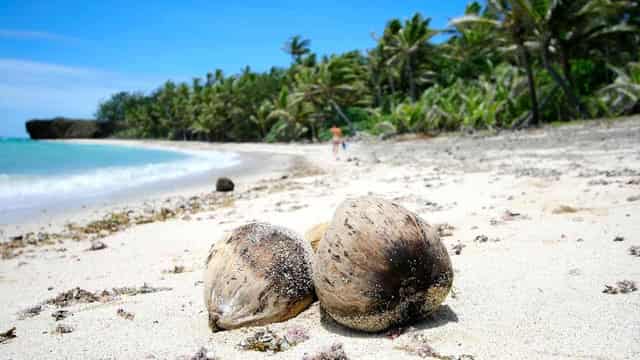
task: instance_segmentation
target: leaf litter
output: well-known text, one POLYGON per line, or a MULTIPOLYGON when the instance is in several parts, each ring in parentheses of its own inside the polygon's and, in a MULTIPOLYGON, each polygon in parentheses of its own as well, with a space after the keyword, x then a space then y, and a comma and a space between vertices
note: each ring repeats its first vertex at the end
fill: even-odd
POLYGON ((605 285, 605 289, 601 292, 608 294, 625 294, 637 291, 637 287, 634 281, 627 280, 623 280, 616 283, 616 285, 605 285))
POLYGON ((268 328, 264 328, 258 329, 248 337, 242 340, 238 345, 241 350, 274 353, 285 351, 292 347, 309 339, 308 333, 304 328, 298 327, 293 327, 288 329, 286 333, 282 336, 275 333, 268 328))
MULTIPOLYGON (((21 320, 39 315, 43 311, 46 306, 53 306, 59 309, 69 307, 78 304, 101 303, 107 303, 117 300, 123 296, 133 296, 173 290, 169 287, 153 287, 145 283, 139 287, 122 287, 93 292, 78 287, 60 293, 55 297, 47 300, 40 304, 28 308, 18 313, 18 318, 21 320)), ((51 314, 55 318, 60 317, 62 318, 67 317, 58 312, 51 314)))
POLYGON ((440 360, 475 360, 474 356, 468 354, 456 355, 444 355, 435 350, 429 343, 427 338, 422 334, 415 334, 407 339, 406 341, 398 345, 394 346, 394 348, 422 358, 434 358, 440 360))

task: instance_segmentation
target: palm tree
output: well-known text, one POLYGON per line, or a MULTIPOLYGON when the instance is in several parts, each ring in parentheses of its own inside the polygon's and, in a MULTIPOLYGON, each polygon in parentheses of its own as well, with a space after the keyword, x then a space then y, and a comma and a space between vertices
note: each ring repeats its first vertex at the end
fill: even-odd
MULTIPOLYGON (((272 121, 277 121, 270 131, 275 131, 277 138, 289 140, 296 139, 306 131, 306 127, 302 125, 310 113, 310 109, 308 105, 303 102, 293 101, 292 96, 287 88, 283 86, 278 96, 271 105, 271 110, 266 119, 272 121)), ((271 140, 277 140, 275 138, 271 140)))
POLYGON ((382 52, 381 46, 377 46, 377 47, 369 51, 368 50, 368 55, 367 68, 368 74, 367 78, 369 79, 370 85, 375 91, 375 99, 374 106, 382 106, 383 102, 383 89, 384 73, 385 69, 382 52))
POLYGON ((173 99, 173 106, 175 117, 175 126, 181 134, 184 142, 188 139, 188 130, 192 113, 190 107, 190 90, 189 86, 185 83, 181 83, 178 87, 175 95, 173 99))
MULTIPOLYGON (((581 101, 574 88, 570 65, 571 58, 584 56, 588 58, 592 49, 600 47, 604 37, 616 33, 633 31, 635 28, 623 22, 624 17, 619 14, 630 7, 631 1, 621 0, 614 1, 592 0, 489 0, 489 6, 502 16, 502 23, 510 25, 510 33, 524 60, 526 69, 531 69, 526 63, 530 61, 529 48, 539 49, 542 64, 553 80, 562 90, 572 107, 585 119, 591 116, 581 101), (554 62, 559 59, 562 69, 562 74, 555 69, 554 62), (617 22, 611 20, 617 18, 617 22)), ((474 21, 478 18, 465 16, 457 22, 474 21)))
POLYGON ((250 115, 250 119, 258 128, 260 132, 261 140, 267 135, 267 131, 270 127, 269 121, 274 118, 270 116, 274 110, 272 103, 266 100, 265 99, 261 105, 258 108, 255 114, 250 115))
POLYGON ((528 0, 511 0, 511 7, 512 11, 517 11, 521 20, 521 24, 525 26, 525 31, 532 35, 534 40, 537 41, 537 47, 540 49, 543 65, 556 84, 561 88, 574 109, 578 110, 582 117, 589 117, 588 113, 566 79, 557 72, 552 63, 550 49, 553 38, 550 24, 555 15, 559 12, 561 1, 553 0, 541 0, 534 3, 528 0))
MULTIPOLYGON (((454 22, 451 24, 453 28, 444 31, 452 35, 449 40, 440 46, 440 51, 445 61, 443 65, 454 69, 451 71, 442 71, 447 74, 445 80, 448 84, 460 77, 467 79, 472 79, 476 78, 481 74, 488 74, 494 64, 498 64, 502 59, 498 50, 498 45, 504 42, 504 36, 496 33, 495 25, 484 23, 479 21, 470 23, 458 24, 454 22)), ((483 8, 479 3, 474 1, 468 5, 464 15, 491 19, 490 15, 486 13, 482 15, 483 8)))
POLYGON ((508 0, 488 0, 488 11, 498 16, 493 17, 474 14, 470 14, 451 20, 450 25, 462 30, 467 26, 493 26, 496 32, 496 46, 510 44, 514 44, 526 73, 530 99, 532 105, 531 114, 531 118, 534 125, 538 125, 540 121, 539 109, 535 78, 533 71, 533 65, 529 49, 526 45, 526 36, 525 19, 521 7, 517 6, 512 6, 508 0))
POLYGON ((571 60, 575 58, 590 58, 595 59, 599 58, 606 62, 613 58, 616 52, 611 47, 610 40, 617 40, 616 44, 622 44, 622 39, 615 39, 621 34, 638 32, 638 27, 629 24, 625 14, 626 10, 632 8, 632 1, 620 0, 616 1, 586 0, 576 0, 572 1, 563 1, 556 4, 546 4, 547 14, 544 20, 548 29, 550 40, 548 50, 560 63, 563 75, 571 87, 575 88, 574 80, 571 71, 571 60))
POLYGON ((392 36, 388 45, 389 50, 392 55, 388 60, 388 64, 400 64, 404 67, 409 85, 409 95, 413 102, 417 99, 415 70, 416 68, 416 54, 427 46, 429 40, 439 32, 429 28, 430 18, 424 19, 420 13, 416 13, 410 20, 405 21, 404 25, 397 33, 392 36))
POLYGON ((637 112, 640 108, 640 63, 630 63, 624 68, 613 68, 617 75, 615 82, 599 91, 608 106, 610 112, 617 115, 637 112))
POLYGON ((296 63, 301 63, 302 56, 310 53, 310 47, 311 41, 308 39, 304 39, 299 35, 294 35, 288 40, 284 43, 283 51, 292 56, 293 61, 296 63))
POLYGON ((377 52, 380 58, 379 62, 383 72, 382 76, 387 80, 392 95, 396 93, 396 80, 401 72, 389 64, 389 60, 393 54, 392 55, 392 50, 390 45, 394 37, 399 33, 402 28, 402 22, 398 19, 392 19, 386 23, 382 38, 377 39, 374 33, 373 37, 378 43, 377 52))
POLYGON ((552 0, 511 0, 512 8, 519 10, 529 33, 540 51, 543 65, 556 84, 561 88, 574 109, 584 118, 589 118, 590 114, 573 88, 572 83, 570 65, 570 56, 575 52, 584 51, 588 52, 590 47, 602 45, 602 37, 614 33, 634 31, 633 27, 629 26, 623 21, 616 23, 611 21, 611 15, 617 13, 631 5, 631 1, 576 0, 572 1, 552 0), (553 64, 558 55, 563 66, 564 77, 558 72, 553 64))
POLYGON ((344 112, 343 108, 368 101, 365 91, 365 85, 358 75, 360 65, 348 56, 333 56, 314 68, 308 69, 303 69, 296 77, 295 91, 294 96, 297 102, 302 101, 307 101, 313 104, 316 109, 331 109, 335 111, 339 117, 347 123, 352 133, 355 133, 355 128, 352 122, 344 112))
POLYGON ((159 120, 161 129, 159 131, 167 133, 178 126, 178 119, 176 113, 176 106, 177 88, 174 82, 168 80, 158 91, 156 95, 156 101, 154 101, 154 114, 159 120))

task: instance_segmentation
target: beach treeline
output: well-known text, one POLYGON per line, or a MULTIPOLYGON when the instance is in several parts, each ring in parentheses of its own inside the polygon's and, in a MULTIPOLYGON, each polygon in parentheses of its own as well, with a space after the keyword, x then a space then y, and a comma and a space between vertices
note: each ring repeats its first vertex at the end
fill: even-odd
POLYGON ((261 141, 322 140, 330 138, 328 128, 335 124, 349 133, 365 131, 375 135, 413 132, 436 133, 443 131, 529 127, 544 123, 617 116, 640 112, 640 4, 636 1, 614 0, 488 0, 486 6, 474 1, 444 29, 433 29, 429 18, 418 13, 405 20, 391 19, 374 39, 373 48, 320 57, 312 51, 311 41, 297 34, 285 42, 283 50, 291 55, 291 66, 284 68, 273 67, 268 72, 254 72, 248 65, 238 74, 228 75, 218 69, 188 83, 167 82, 152 92, 119 92, 100 104, 96 113, 99 122, 108 123, 115 137, 223 141, 261 141))

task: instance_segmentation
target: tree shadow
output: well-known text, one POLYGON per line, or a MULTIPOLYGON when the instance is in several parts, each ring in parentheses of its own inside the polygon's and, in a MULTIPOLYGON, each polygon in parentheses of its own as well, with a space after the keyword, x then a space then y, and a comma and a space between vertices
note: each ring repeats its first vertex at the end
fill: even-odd
POLYGON ((441 305, 437 310, 422 320, 400 326, 395 326, 388 330, 375 333, 368 333, 351 329, 338 323, 329 316, 320 305, 321 326, 326 330, 335 334, 347 337, 364 338, 386 338, 389 332, 392 332, 403 328, 412 327, 418 330, 425 330, 440 327, 452 322, 458 322, 459 320, 458 316, 449 305, 441 305))

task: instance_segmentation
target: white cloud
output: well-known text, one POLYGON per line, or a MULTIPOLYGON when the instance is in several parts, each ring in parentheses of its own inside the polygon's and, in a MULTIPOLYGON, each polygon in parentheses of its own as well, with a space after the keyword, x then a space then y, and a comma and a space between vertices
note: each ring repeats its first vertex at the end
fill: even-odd
POLYGON ((18 39, 31 40, 37 40, 58 41, 69 42, 78 41, 78 39, 71 37, 47 32, 35 31, 22 30, 4 29, 0 29, 0 38, 18 39))
MULTIPOLYGON (((118 91, 143 91, 147 92, 162 84, 165 79, 140 76, 128 76, 124 74, 97 69, 8 58, 0 58, 0 109, 7 113, 2 117, 9 118, 15 128, 21 122, 33 117, 52 116, 63 116, 87 118, 92 117, 99 103, 118 91)), ((2 135, 3 127, 0 123, 0 135, 2 135)))
POLYGON ((6 58, 0 58, 0 74, 5 73, 5 76, 26 75, 46 75, 48 76, 55 75, 89 76, 99 71, 76 67, 72 67, 60 65, 22 60, 6 58))

